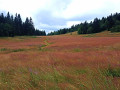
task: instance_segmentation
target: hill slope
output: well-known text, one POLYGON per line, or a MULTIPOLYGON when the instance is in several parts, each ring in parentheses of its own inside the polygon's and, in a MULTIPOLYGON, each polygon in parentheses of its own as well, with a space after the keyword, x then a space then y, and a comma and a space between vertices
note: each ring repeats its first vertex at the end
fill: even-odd
POLYGON ((61 35, 66 36, 75 36, 88 37, 120 37, 120 32, 116 32, 112 33, 109 31, 104 31, 99 33, 89 34, 82 34, 78 35, 77 31, 73 32, 64 34, 61 35))

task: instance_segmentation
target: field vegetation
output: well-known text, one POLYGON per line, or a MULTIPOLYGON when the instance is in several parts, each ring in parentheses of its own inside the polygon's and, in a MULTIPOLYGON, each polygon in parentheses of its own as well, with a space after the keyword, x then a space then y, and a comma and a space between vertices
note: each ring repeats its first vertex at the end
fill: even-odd
POLYGON ((120 88, 120 40, 119 33, 115 33, 111 35, 110 36, 108 32, 101 32, 105 34, 98 33, 100 34, 95 34, 77 35, 73 35, 69 34, 58 36, 31 36, 11 37, 4 37, 0 38, 0 90, 119 90, 120 88))

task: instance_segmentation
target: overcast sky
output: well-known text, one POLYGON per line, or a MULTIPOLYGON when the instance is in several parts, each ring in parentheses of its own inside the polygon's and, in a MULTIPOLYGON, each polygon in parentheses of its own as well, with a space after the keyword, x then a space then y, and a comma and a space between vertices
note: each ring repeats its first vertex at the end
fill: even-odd
POLYGON ((64 28, 69 27, 74 24, 77 24, 84 21, 90 21, 97 17, 100 18, 104 16, 106 17, 107 16, 111 14, 116 12, 120 13, 120 0, 0 0, 0 12, 5 12, 9 11, 11 14, 15 15, 15 13, 20 13, 23 19, 24 19, 27 17, 32 17, 34 24, 36 28, 46 30, 46 32, 48 32, 60 29, 60 28, 64 28))

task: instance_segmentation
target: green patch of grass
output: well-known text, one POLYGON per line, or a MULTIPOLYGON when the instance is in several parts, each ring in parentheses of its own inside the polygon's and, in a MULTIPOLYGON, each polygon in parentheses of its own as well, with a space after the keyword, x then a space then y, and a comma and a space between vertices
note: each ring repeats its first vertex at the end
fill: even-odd
POLYGON ((78 69, 73 67, 72 66, 70 71, 68 71, 68 70, 64 72, 67 73, 68 73, 72 75, 78 75, 87 74, 88 70, 86 68, 82 69, 78 69))
POLYGON ((25 49, 11 49, 5 48, 1 48, 0 51, 1 52, 9 53, 14 52, 19 52, 27 50, 25 49))
POLYGON ((30 73, 29 76, 30 74, 29 81, 30 84, 29 85, 30 87, 39 88, 49 88, 49 90, 52 89, 59 90, 58 83, 64 82, 65 81, 64 76, 59 73, 59 72, 55 70, 52 72, 44 72, 40 73, 40 72, 33 69, 30 69, 29 72, 30 73), (45 87, 43 83, 40 82, 44 82, 51 83, 54 85, 52 86, 45 87))
POLYGON ((48 45, 43 45, 40 47, 46 47, 48 45))
POLYGON ((54 68, 53 78, 54 76, 54 81, 57 83, 64 82, 65 81, 65 77, 61 74, 55 69, 54 68))
POLYGON ((3 90, 13 90, 14 86, 15 88, 14 83, 12 83, 13 76, 15 75, 14 70, 10 69, 12 70, 6 70, 8 71, 1 70, 0 73, 0 89, 3 90))
POLYGON ((66 76, 65 79, 65 81, 71 84, 74 84, 75 80, 74 80, 70 77, 66 76))
POLYGON ((41 46, 38 50, 42 52, 47 52, 47 51, 51 52, 56 51, 54 49, 46 48, 41 48, 41 46))
POLYGON ((52 50, 44 47, 50 46, 49 45, 54 43, 50 42, 52 43, 48 43, 48 40, 50 39, 46 38, 46 40, 44 40, 45 45, 44 43, 43 45, 38 47, 40 51, 54 51, 52 50))
POLYGON ((26 68, 21 68, 23 67, 17 69, 19 73, 25 74, 28 73, 28 69, 26 68))
POLYGON ((32 72, 30 72, 30 81, 29 79, 30 84, 34 87, 38 87, 39 85, 40 79, 39 75, 36 74, 32 72))
MULTIPOLYGON (((14 40, 16 39, 17 41, 23 41, 27 39, 30 39, 30 38, 38 38, 38 37, 35 36, 15 36, 13 39, 14 40)), ((40 38, 40 37, 39 38, 40 38)))
POLYGON ((112 77, 108 77, 102 73, 104 72, 99 68, 93 70, 92 69, 88 69, 89 71, 87 74, 86 78, 88 79, 88 82, 85 84, 88 85, 86 84, 91 85, 91 90, 117 90, 115 85, 114 85, 112 81, 114 79, 112 77))
POLYGON ((89 51, 91 49, 86 48, 86 49, 74 48, 76 49, 72 49, 72 52, 80 52, 85 51, 89 51))
POLYGON ((81 52, 82 50, 83 49, 76 48, 72 50, 74 51, 72 52, 81 52))
POLYGON ((40 75, 42 81, 43 80, 48 81, 53 83, 57 83, 55 84, 65 82, 65 77, 56 70, 55 71, 55 68, 53 72, 48 72, 40 75))
POLYGON ((104 75, 109 76, 116 77, 120 77, 120 68, 113 68, 109 67, 104 71, 104 75))
POLYGON ((79 74, 83 74, 87 73, 87 71, 82 69, 78 70, 76 70, 76 73, 79 74))
POLYGON ((43 52, 49 51, 46 47, 45 49, 38 49, 43 52))
POLYGON ((46 51, 48 50, 44 48, 47 46, 43 44, 42 46, 38 46, 38 49, 41 51, 46 51))
POLYGON ((96 34, 94 33, 92 34, 83 35, 83 37, 95 37, 96 34))
POLYGON ((7 51, 9 49, 5 48, 1 48, 0 51, 7 51))
POLYGON ((10 51, 12 52, 18 52, 25 51, 25 49, 16 49, 14 50, 10 51))

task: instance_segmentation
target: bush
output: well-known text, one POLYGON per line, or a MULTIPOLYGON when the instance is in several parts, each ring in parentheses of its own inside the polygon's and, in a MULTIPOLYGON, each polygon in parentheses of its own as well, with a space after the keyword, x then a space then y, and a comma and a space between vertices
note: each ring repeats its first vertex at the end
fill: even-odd
POLYGON ((118 25, 116 26, 111 28, 110 31, 113 32, 120 32, 120 25, 118 25))

